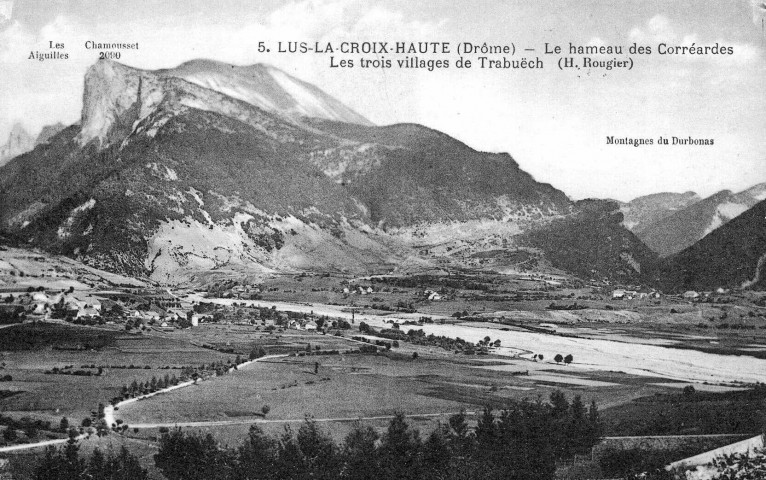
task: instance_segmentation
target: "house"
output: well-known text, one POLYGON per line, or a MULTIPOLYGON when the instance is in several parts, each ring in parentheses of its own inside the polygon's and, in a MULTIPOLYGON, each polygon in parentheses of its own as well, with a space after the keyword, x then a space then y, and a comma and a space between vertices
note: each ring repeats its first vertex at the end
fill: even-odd
POLYGON ((37 303, 31 313, 34 315, 44 315, 50 311, 49 306, 45 303, 37 303))
POLYGON ((307 321, 303 328, 307 331, 316 331, 318 327, 317 326, 316 322, 312 321, 307 321))
POLYGON ((32 299, 34 303, 47 303, 49 302, 49 298, 45 293, 41 292, 37 292, 32 295, 32 299))
POLYGON ((625 290, 619 289, 617 289, 612 292, 612 299, 622 299, 624 298, 626 294, 625 290))
POLYGON ((94 308, 89 306, 85 306, 87 307, 79 309, 75 317, 76 318, 93 318, 100 317, 100 312, 94 308))
POLYGON ((691 291, 687 291, 683 294, 683 298, 688 299, 695 299, 699 298, 700 294, 698 292, 689 290, 691 291))
POLYGON ((162 322, 159 327, 160 330, 164 332, 170 332, 175 331, 175 327, 171 325, 166 322, 162 322))
POLYGON ((81 301, 73 297, 67 297, 64 301, 65 310, 70 311, 78 311, 81 309, 86 307, 86 302, 81 301))
POLYGON ((167 310, 164 318, 167 320, 173 321, 177 321, 182 319, 185 318, 185 314, 182 312, 167 310))

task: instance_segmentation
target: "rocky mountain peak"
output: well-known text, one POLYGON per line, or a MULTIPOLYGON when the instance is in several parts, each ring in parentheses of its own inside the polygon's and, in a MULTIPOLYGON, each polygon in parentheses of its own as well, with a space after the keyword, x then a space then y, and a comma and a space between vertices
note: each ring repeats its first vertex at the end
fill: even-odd
POLYGON ((4 164, 11 159, 34 148, 34 139, 27 131, 22 124, 16 122, 11 130, 7 141, 4 145, 0 145, 0 165, 4 164))
POLYGON ((121 126, 132 126, 132 123, 146 115, 162 96, 157 77, 149 72, 136 69, 108 60, 100 60, 89 68, 86 74, 81 122, 81 131, 76 140, 82 145, 95 141, 101 146, 109 142, 110 132, 121 126))
MULTIPOLYGON (((80 135, 76 138, 81 146, 94 141, 103 146, 131 131, 139 121, 147 117, 166 98, 177 100, 181 104, 208 111, 222 111, 222 102, 230 104, 225 109, 239 110, 231 101, 244 102, 298 125, 308 118, 315 118, 369 126, 370 122, 318 88, 269 65, 237 66, 210 60, 192 60, 172 69, 150 71, 140 70, 109 60, 99 60, 86 72, 80 135)), ((228 116, 242 116, 228 112, 228 116)))

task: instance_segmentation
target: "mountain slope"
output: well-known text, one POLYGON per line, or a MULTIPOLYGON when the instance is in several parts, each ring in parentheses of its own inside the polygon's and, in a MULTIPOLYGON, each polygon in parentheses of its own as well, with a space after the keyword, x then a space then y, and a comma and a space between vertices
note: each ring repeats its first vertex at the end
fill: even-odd
MULTIPOLYGON (((597 274, 637 280, 651 260, 613 213, 614 207, 592 208, 585 202, 574 204, 561 191, 532 179, 509 155, 479 152, 446 135, 419 125, 373 126, 314 87, 289 78, 312 95, 299 97, 270 66, 235 67, 208 61, 194 61, 171 70, 145 71, 103 60, 93 65, 86 74, 81 121, 0 169, 0 228, 25 243, 77 258, 99 268, 175 284, 208 272, 230 273, 304 270, 385 271, 408 262, 420 266, 451 259, 418 256, 424 245, 459 241, 475 250, 500 245, 547 245, 545 237, 515 238, 521 233, 545 225, 567 225, 582 232, 569 237, 568 252, 585 251, 584 262, 598 262, 597 274), (486 243, 486 231, 494 237, 486 243)), ((556 248, 545 251, 558 259, 556 248)), ((570 267, 580 273, 581 264, 570 267)))
POLYGON ((66 128, 65 124, 58 122, 55 124, 43 126, 34 143, 35 146, 49 142, 51 138, 66 128))
POLYGON ((224 94, 235 99, 243 101, 267 111, 278 113, 293 120, 298 120, 307 117, 365 125, 373 125, 369 121, 313 85, 302 81, 272 66, 261 64, 246 66, 235 66, 211 60, 192 60, 172 69, 158 71, 159 74, 181 78, 195 84, 224 94))
POLYGON ((760 202, 750 209, 714 231, 689 248, 664 260, 661 270, 664 288, 670 291, 699 290, 710 290, 720 287, 753 287, 762 288, 766 287, 766 213, 766 200, 760 202))
POLYGON ((633 232, 639 232, 651 225, 671 215, 675 212, 685 208, 697 202, 702 199, 695 193, 690 191, 683 193, 677 193, 665 192, 638 197, 626 203, 620 204, 620 209, 624 216, 624 225, 633 232))
POLYGON ((528 245, 541 249, 546 257, 554 267, 577 274, 580 278, 600 280, 606 278, 626 283, 651 282, 656 280, 658 261, 656 254, 650 250, 631 232, 622 226, 623 217, 617 202, 591 199, 577 202, 577 213, 571 216, 554 220, 521 236, 528 245))
POLYGON ((350 147, 345 143, 336 148, 312 152, 309 160, 321 169, 327 176, 348 187, 350 193, 367 206, 372 221, 379 225, 394 227, 403 227, 425 223, 463 221, 484 218, 503 220, 535 218, 568 213, 572 204, 564 193, 546 184, 539 183, 520 168, 510 155, 478 152, 443 133, 416 124, 400 124, 383 127, 370 127, 314 121, 314 126, 324 131, 354 142, 350 147))
POLYGON ((693 204, 642 229, 634 231, 644 243, 661 256, 665 257, 684 250, 729 221, 746 211, 760 201, 766 199, 766 184, 758 184, 745 191, 735 194, 728 190, 724 190, 693 204))

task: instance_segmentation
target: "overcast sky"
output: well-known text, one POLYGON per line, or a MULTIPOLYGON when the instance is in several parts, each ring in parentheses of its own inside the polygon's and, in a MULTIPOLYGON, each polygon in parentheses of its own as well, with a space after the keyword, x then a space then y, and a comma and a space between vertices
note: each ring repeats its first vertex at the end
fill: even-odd
POLYGON ((126 2, 119 0, 0 0, 0 138, 3 142, 15 121, 36 134, 44 124, 79 120, 84 72, 98 54, 83 48, 84 41, 139 42, 139 51, 122 53, 122 62, 140 68, 167 68, 193 58, 210 58, 240 64, 269 63, 316 85, 376 123, 417 122, 445 132, 480 150, 509 152, 527 172, 576 198, 605 197, 627 200, 650 192, 694 190, 705 196, 721 189, 741 190, 766 179, 766 65, 760 3, 754 0, 622 1, 475 1, 442 0, 433 2, 328 0, 316 1, 155 0, 126 2), (398 69, 330 69, 328 56, 257 53, 257 42, 263 40, 274 46, 276 41, 436 41, 515 44, 519 48, 534 48, 547 65, 542 71, 484 70, 407 71, 398 69), (656 48, 658 43, 733 46, 734 56, 635 56, 633 71, 558 71, 554 58, 541 55, 545 41, 568 49, 568 43, 630 46, 634 42, 656 48), (714 147, 634 147, 605 145, 607 137, 647 137, 672 136, 716 139, 714 147), (41 62, 27 59, 31 51, 47 51, 48 41, 64 42, 69 60, 41 62))

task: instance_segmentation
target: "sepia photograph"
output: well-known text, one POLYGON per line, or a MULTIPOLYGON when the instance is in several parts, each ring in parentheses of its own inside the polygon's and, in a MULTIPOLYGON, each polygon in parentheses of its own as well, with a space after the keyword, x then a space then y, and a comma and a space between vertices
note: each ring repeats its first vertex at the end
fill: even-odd
POLYGON ((766 478, 766 3, 760 0, 500 0, 409 2, 402 0, 0 0, 0 480, 399 480, 710 480, 766 478))

